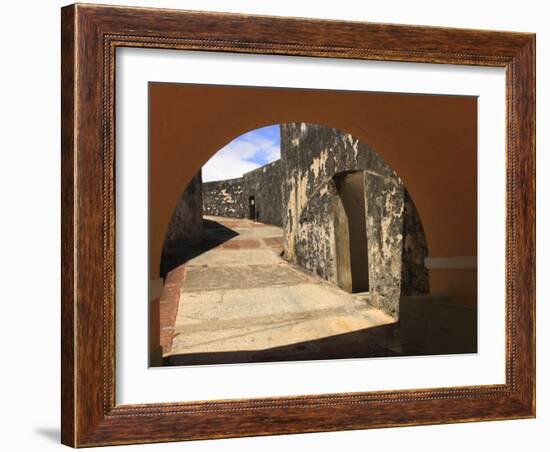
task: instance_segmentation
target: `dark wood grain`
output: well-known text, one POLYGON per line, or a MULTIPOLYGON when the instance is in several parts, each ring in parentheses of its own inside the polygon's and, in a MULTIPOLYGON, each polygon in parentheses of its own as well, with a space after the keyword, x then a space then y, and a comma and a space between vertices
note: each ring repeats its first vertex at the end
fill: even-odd
POLYGON ((77 389, 74 384, 75 369, 74 362, 74 342, 76 338, 76 332, 74 326, 75 307, 74 284, 74 262, 73 255, 75 247, 74 238, 74 165, 75 149, 74 142, 75 116, 74 99, 75 62, 74 55, 75 44, 74 37, 74 8, 63 8, 62 13, 62 20, 61 39, 62 43, 61 62, 62 83, 61 88, 62 95, 61 102, 62 119, 61 142, 61 228, 61 256, 62 260, 61 283, 61 300, 62 304, 61 315, 62 338, 61 349, 61 388, 62 392, 61 409, 63 417, 61 433, 61 439, 64 444, 76 444, 74 424, 76 414, 74 408, 77 389))
POLYGON ((75 447, 336 430, 534 417, 535 413, 535 141, 535 74, 534 70, 535 38, 533 34, 238 15, 84 5, 72 5, 62 9, 62 443, 75 447), (115 311, 114 236, 114 80, 115 48, 125 46, 331 57, 450 64, 497 66, 506 68, 507 136, 506 384, 502 385, 225 401, 118 406, 115 402, 114 317, 115 311))

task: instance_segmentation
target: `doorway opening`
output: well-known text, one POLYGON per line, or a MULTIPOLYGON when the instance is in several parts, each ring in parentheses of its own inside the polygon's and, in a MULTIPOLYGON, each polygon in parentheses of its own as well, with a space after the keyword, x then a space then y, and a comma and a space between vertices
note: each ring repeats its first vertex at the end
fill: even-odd
POLYGON ((249 219, 253 221, 256 221, 256 211, 255 198, 254 196, 250 196, 249 199, 249 219))
POLYGON ((351 277, 351 288, 348 284, 348 288, 352 293, 365 292, 369 291, 369 271, 366 214, 365 180, 363 171, 354 171, 335 175, 335 179, 345 215, 347 220, 348 232, 348 242, 341 245, 349 247, 349 260, 349 277, 351 277))

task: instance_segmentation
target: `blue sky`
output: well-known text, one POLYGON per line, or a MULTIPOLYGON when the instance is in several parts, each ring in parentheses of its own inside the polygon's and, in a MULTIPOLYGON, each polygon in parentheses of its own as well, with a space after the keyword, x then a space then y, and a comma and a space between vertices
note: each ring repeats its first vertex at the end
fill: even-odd
POLYGON ((280 158, 280 132, 279 125, 273 125, 254 130, 238 137, 232 141, 215 154, 202 168, 202 177, 204 182, 234 178, 242 176, 243 174, 280 158))

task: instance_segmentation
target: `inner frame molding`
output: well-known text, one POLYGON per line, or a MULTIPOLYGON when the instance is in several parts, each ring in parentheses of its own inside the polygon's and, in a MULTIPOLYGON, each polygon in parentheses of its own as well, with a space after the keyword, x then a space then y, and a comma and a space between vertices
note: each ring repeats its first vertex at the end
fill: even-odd
POLYGON ((62 8, 62 370, 62 443, 75 447, 322 431, 535 417, 535 38, 533 34, 349 22, 88 5, 73 5, 62 8), (507 142, 506 169, 506 384, 498 385, 217 401, 211 402, 115 405, 115 222, 114 125, 115 49, 119 47, 139 47, 271 54, 504 67, 506 71, 507 142))

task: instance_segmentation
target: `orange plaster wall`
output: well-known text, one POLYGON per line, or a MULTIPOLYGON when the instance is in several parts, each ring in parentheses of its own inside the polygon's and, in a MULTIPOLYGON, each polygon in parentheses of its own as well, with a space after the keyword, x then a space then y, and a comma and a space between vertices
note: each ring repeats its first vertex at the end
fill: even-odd
MULTIPOLYGON (((430 256, 477 256, 477 99, 473 97, 443 96, 291 89, 234 87, 151 83, 150 89, 150 280, 158 277, 162 244, 172 212, 180 195, 193 176, 208 159, 231 140, 248 131, 267 125, 288 122, 305 122, 321 124, 343 130, 374 148, 401 177, 415 202, 424 226, 430 256)), ((461 275, 462 280, 472 280, 461 275)), ((438 282, 436 286, 446 286, 438 282)))
POLYGON ((429 270, 429 276, 430 292, 437 294, 444 294, 448 296, 450 301, 457 304, 472 306, 477 306, 477 271, 459 270, 429 270))

